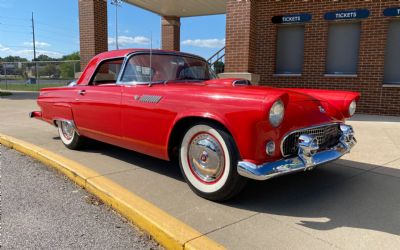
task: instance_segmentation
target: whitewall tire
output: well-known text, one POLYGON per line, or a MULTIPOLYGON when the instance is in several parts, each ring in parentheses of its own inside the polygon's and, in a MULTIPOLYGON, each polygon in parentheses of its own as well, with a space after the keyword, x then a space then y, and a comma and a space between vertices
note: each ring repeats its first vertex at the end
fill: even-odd
POLYGON ((83 139, 77 132, 75 128, 74 123, 71 121, 57 121, 58 131, 61 140, 66 147, 70 149, 78 149, 82 145, 83 139))
POLYGON ((189 128, 183 137, 179 155, 181 171, 186 181, 194 192, 207 199, 219 201, 229 199, 239 192, 244 186, 245 182, 245 178, 241 177, 237 172, 238 154, 232 136, 218 126, 210 123, 198 123, 189 128))

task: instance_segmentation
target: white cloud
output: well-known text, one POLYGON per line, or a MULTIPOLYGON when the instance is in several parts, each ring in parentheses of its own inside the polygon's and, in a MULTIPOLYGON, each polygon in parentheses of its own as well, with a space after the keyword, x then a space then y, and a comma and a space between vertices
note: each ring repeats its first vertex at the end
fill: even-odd
MULTIPOLYGON (((1 45, 0 46, 0 55, 1 57, 12 56, 18 56, 29 59, 30 61, 33 57, 33 49, 26 49, 16 50, 5 47, 1 45)), ((37 56, 41 55, 42 54, 47 55, 54 58, 59 58, 63 56, 63 54, 59 52, 47 50, 38 49, 36 52, 37 56)))
MULTIPOLYGON (((42 48, 51 46, 50 44, 45 42, 35 41, 35 44, 37 48, 42 48)), ((24 42, 23 45, 28 46, 33 46, 33 42, 24 42)))
MULTIPOLYGON (((150 44, 150 39, 146 37, 142 36, 132 36, 134 37, 126 36, 118 36, 118 44, 119 46, 134 45, 134 44, 145 45, 150 44)), ((108 44, 111 46, 116 44, 115 38, 111 37, 108 38, 108 44)))
POLYGON ((225 46, 225 39, 197 39, 191 40, 193 39, 190 39, 182 41, 182 45, 192 46, 194 47, 213 48, 220 48, 224 46, 225 46))
MULTIPOLYGON (((18 56, 23 57, 28 59, 32 59, 33 57, 33 48, 28 47, 32 47, 33 42, 25 42, 22 44, 28 48, 25 49, 12 49, 7 47, 0 44, 0 55, 1 57, 12 56, 18 56)), ((52 45, 46 42, 36 41, 36 55, 38 56, 42 54, 55 58, 59 58, 63 56, 63 54, 59 52, 43 49, 46 47, 48 47, 52 45)))
POLYGON ((0 52, 3 52, 10 51, 10 48, 6 47, 1 44, 0 45, 0 52))
MULTIPOLYGON (((36 55, 38 56, 42 54, 46 55, 50 57, 57 58, 59 58, 63 56, 63 54, 58 52, 46 50, 36 50, 36 55)), ((18 55, 23 57, 32 58, 33 54, 33 49, 25 49, 21 50, 15 50, 13 54, 18 55)))

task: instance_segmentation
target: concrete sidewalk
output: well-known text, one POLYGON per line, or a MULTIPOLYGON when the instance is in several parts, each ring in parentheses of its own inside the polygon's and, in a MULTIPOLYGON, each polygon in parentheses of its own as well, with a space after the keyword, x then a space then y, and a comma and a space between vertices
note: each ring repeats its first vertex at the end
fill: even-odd
POLYGON ((62 145, 55 128, 36 120, 28 119, 28 111, 37 110, 34 94, 15 93, 14 95, 0 99, 0 132, 33 143, 81 163, 104 175, 161 208, 165 211, 230 249, 286 249, 290 248, 301 249, 341 248, 346 249, 397 248, 400 244, 400 176, 400 117, 357 116, 349 123, 354 126, 359 143, 350 155, 341 160, 316 169, 312 171, 261 182, 251 182, 241 195, 233 201, 223 204, 214 203, 197 197, 183 181, 177 165, 142 155, 137 153, 101 143, 94 144, 92 148, 80 152, 68 150, 62 145))

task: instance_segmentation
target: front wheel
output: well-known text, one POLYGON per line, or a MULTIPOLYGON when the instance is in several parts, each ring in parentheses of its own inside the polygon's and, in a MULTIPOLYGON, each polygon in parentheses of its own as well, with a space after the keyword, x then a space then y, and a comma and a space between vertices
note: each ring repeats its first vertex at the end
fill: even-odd
POLYGON ((183 138, 180 150, 180 164, 181 170, 186 181, 192 190, 201 197, 211 200, 218 201, 226 200, 232 197, 241 191, 246 183, 246 179, 239 175, 237 171, 238 155, 232 136, 214 124, 200 123, 191 127, 186 133, 183 138))
POLYGON ((58 132, 61 139, 64 145, 68 148, 73 150, 78 149, 82 146, 84 138, 83 138, 79 135, 75 129, 75 127, 71 121, 57 121, 58 127, 58 132))

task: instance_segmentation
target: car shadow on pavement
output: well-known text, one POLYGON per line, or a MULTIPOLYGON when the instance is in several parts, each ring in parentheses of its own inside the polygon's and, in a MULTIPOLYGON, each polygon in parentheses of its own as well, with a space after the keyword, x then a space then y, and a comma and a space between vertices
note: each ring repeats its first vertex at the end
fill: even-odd
MULTIPOLYGON (((249 181, 247 187, 235 198, 221 205, 276 216, 292 217, 296 220, 300 219, 298 224, 311 229, 320 230, 330 230, 342 227, 349 227, 361 229, 368 229, 396 235, 400 235, 400 170, 390 169, 392 175, 378 173, 371 170, 388 169, 387 167, 373 165, 345 160, 341 160, 317 168, 312 171, 302 172, 265 181, 249 181)), ((184 181, 179 169, 179 165, 175 162, 168 162, 125 149, 99 142, 91 142, 90 146, 82 151, 97 153, 121 160, 125 162, 166 176, 182 182, 184 181)))
POLYGON ((93 153, 97 153, 103 155, 123 161, 129 164, 161 174, 182 182, 185 182, 181 174, 179 166, 176 162, 172 162, 166 161, 146 155, 140 153, 116 146, 104 143, 99 141, 89 140, 87 144, 80 151, 93 153))
MULTIPOLYGON (((370 171, 385 167, 341 160, 348 166, 332 163, 308 172, 303 172, 261 182, 251 181, 245 190, 234 200, 225 204, 238 208, 274 215, 300 218, 299 225, 317 230, 330 230, 342 227, 348 227, 373 230, 396 235, 400 235, 400 173, 389 175, 370 171), (359 166, 364 165, 362 170, 350 167, 353 163, 359 166)), ((394 168, 389 171, 399 171, 394 168)))

